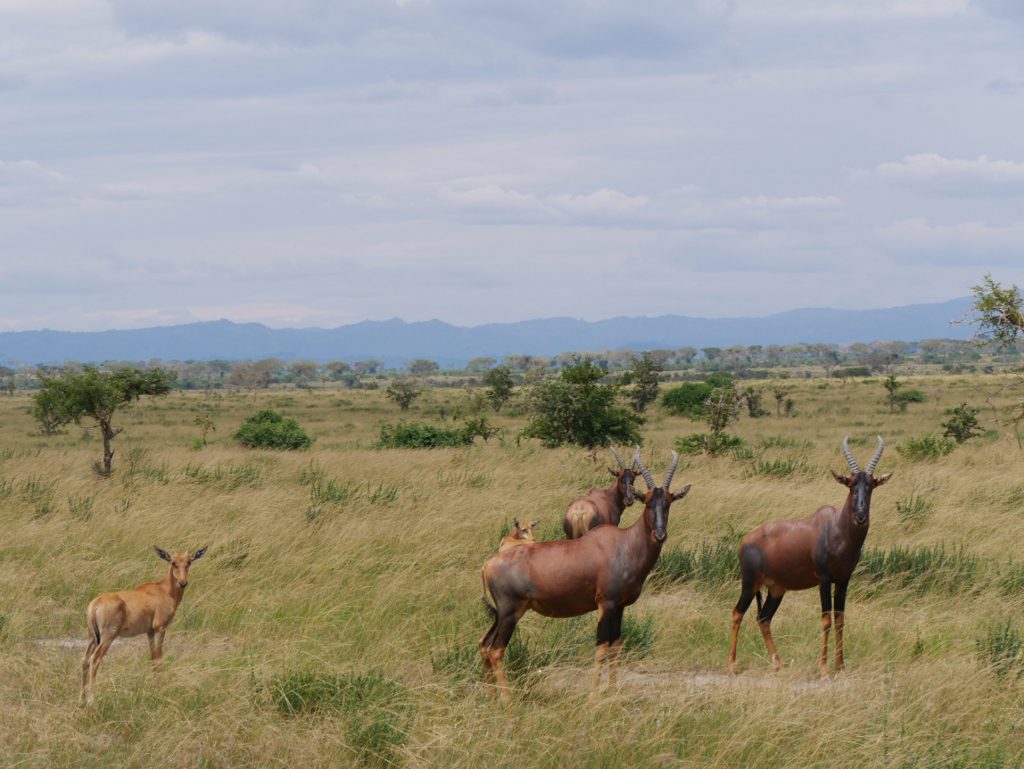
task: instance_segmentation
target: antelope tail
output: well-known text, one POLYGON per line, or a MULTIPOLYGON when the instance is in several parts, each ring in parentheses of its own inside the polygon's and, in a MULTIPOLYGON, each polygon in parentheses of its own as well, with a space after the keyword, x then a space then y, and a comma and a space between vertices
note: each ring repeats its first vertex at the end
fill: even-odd
POLYGON ((94 643, 98 646, 101 641, 101 635, 96 616, 96 612, 94 608, 90 607, 87 614, 87 624, 89 631, 93 637, 94 643))
POLYGON ((498 613, 496 607, 489 596, 489 590, 485 574, 482 571, 481 575, 482 583, 482 601, 487 611, 491 616, 493 621, 496 621, 498 617, 498 613))
POLYGON ((762 595, 759 589, 755 594, 758 611, 758 619, 760 618, 762 607, 762 595))
POLYGON ((581 538, 586 531, 583 522, 583 512, 575 509, 571 514, 571 525, 574 539, 581 538))

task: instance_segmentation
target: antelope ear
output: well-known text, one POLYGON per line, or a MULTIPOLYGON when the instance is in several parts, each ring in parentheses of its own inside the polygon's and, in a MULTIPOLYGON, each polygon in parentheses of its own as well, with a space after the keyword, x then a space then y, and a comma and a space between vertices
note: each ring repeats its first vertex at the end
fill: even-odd
POLYGON ((164 550, 158 546, 154 546, 154 549, 157 555, 162 559, 169 562, 171 561, 171 556, 164 550))
POLYGON ((874 487, 882 485, 888 481, 892 477, 893 473, 890 472, 884 475, 877 477, 873 478, 874 484, 873 482, 874 487))
POLYGON ((609 473, 613 476, 615 477, 619 477, 619 473, 618 473, 614 470, 612 468, 608 468, 609 473))
POLYGON ((692 485, 688 484, 683 487, 672 493, 672 501, 676 501, 686 496, 690 489, 692 485))
POLYGON ((190 561, 195 561, 201 558, 206 552, 209 546, 204 546, 198 550, 190 557, 190 561))
POLYGON ((532 521, 530 525, 531 529, 532 528, 536 527, 539 523, 540 522, 539 519, 538 520, 532 521))
POLYGON ((850 485, 850 479, 845 476, 835 472, 835 471, 830 469, 830 471, 835 480, 842 485, 849 487, 850 485))

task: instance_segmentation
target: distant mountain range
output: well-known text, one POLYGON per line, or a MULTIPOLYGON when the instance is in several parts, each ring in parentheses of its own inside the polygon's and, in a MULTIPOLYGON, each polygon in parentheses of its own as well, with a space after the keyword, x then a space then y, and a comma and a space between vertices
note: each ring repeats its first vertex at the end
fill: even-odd
POLYGON ((274 329, 255 323, 240 324, 225 320, 163 327, 95 332, 32 331, 0 333, 0 363, 58 363, 68 360, 99 362, 106 360, 189 360, 283 358, 322 361, 376 358, 394 367, 414 358, 429 358, 446 367, 460 366, 473 357, 518 354, 549 356, 565 352, 631 349, 726 347, 731 345, 908 341, 936 338, 967 339, 973 331, 969 324, 950 325, 971 307, 970 297, 939 303, 870 310, 799 309, 763 317, 712 319, 671 315, 656 317, 622 317, 590 322, 565 317, 461 327, 435 320, 410 323, 401 320, 367 321, 335 328, 274 329))

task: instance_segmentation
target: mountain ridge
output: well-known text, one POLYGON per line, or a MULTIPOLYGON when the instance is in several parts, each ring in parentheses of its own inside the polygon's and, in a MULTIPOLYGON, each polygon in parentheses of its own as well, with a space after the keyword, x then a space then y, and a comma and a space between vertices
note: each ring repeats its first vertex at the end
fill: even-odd
POLYGON ((226 319, 135 329, 84 332, 49 330, 0 332, 0 362, 32 364, 116 360, 231 360, 269 358, 327 360, 376 358, 392 366, 413 358, 431 358, 445 367, 461 365, 475 356, 500 357, 513 354, 549 356, 565 352, 628 349, 727 347, 733 345, 815 343, 837 344, 878 341, 917 341, 930 338, 966 339, 972 335, 970 325, 950 323, 971 309, 971 297, 960 297, 946 302, 864 310, 801 308, 761 317, 707 318, 670 314, 652 317, 621 316, 595 321, 558 317, 460 327, 436 319, 408 322, 396 318, 380 321, 366 320, 333 328, 312 327, 275 329, 255 322, 237 323, 226 319))

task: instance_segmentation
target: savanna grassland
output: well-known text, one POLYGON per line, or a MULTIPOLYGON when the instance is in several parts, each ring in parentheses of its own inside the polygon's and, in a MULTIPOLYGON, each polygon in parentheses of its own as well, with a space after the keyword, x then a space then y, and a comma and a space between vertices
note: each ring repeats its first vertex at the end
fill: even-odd
MULTIPOLYGON (((98 478, 90 468, 102 453, 95 433, 73 425, 65 434, 43 437, 27 413, 29 396, 0 397, 0 739, 4 767, 308 767, 392 765, 411 767, 1012 767, 1024 762, 1020 597, 1024 591, 1024 457, 1015 438, 981 415, 990 432, 935 460, 911 461, 894 450, 903 441, 939 431, 945 410, 965 401, 981 406, 998 378, 966 376, 908 379, 928 397, 904 413, 888 414, 881 380, 792 382, 795 417, 742 418, 734 425, 746 448, 730 456, 683 458, 675 484, 692 483, 689 497, 672 507, 664 559, 637 604, 628 609, 620 691, 589 696, 595 615, 567 622, 527 614, 506 657, 517 693, 507 708, 482 685, 476 642, 489 623, 481 605, 479 569, 514 516, 540 518, 542 539, 558 537, 565 504, 610 476, 581 450, 548 450, 513 438, 526 419, 506 413, 492 419, 506 434, 464 449, 382 450, 373 448, 382 421, 400 417, 380 391, 316 390, 261 393, 173 393, 122 413, 112 479, 98 478), (731 609, 740 589, 732 569, 737 538, 762 521, 807 515, 824 503, 840 504, 845 492, 827 472, 845 468, 838 444, 846 433, 863 466, 873 451, 876 432, 888 442, 878 470, 895 474, 874 496, 866 553, 847 600, 846 673, 822 682, 817 672, 820 625, 817 590, 788 594, 772 626, 786 669, 772 673, 751 610, 741 632, 739 676, 725 675, 731 609), (116 643, 100 669, 94 707, 76 704, 86 605, 95 594, 164 576, 152 545, 175 550, 211 546, 194 566, 185 598, 167 637, 163 672, 151 673, 144 638, 116 643), (307 452, 243 450, 230 439, 242 419, 258 408, 274 408, 297 420, 316 440, 307 452), (201 403, 212 409, 210 446, 194 449, 201 403)), ((675 438, 702 428, 654 408, 644 429, 644 459, 660 481, 675 438)), ((405 417, 434 422, 441 399, 459 400, 459 391, 432 390, 405 417)))

